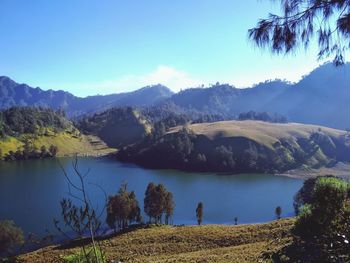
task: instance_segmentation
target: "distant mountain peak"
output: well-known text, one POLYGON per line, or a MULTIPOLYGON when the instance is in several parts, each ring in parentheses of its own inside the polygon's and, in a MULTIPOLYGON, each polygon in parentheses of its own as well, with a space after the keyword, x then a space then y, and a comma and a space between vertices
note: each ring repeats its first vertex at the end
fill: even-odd
POLYGON ((134 91, 135 92, 153 91, 158 92, 169 95, 170 96, 174 94, 174 92, 172 90, 165 86, 161 84, 153 84, 155 85, 150 85, 146 86, 134 91))
POLYGON ((0 85, 16 85, 17 83, 13 80, 10 78, 6 76, 0 76, 0 85))
POLYGON ((55 109, 61 108, 66 110, 68 116, 78 116, 86 113, 90 113, 102 110, 107 108, 119 106, 149 106, 163 99, 171 97, 174 93, 168 88, 159 84, 145 87, 135 91, 117 94, 91 96, 84 98, 77 97, 68 92, 60 90, 56 91, 52 90, 43 90, 39 88, 34 88, 24 84, 19 84, 8 77, 2 76, 0 79, 0 108, 7 108, 15 106, 36 106, 49 107, 55 109))

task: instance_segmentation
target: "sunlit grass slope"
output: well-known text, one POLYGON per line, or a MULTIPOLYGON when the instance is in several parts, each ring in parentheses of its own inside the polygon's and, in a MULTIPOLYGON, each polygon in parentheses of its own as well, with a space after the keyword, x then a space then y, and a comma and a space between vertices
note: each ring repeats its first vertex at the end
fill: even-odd
MULTIPOLYGON (((264 253, 278 250, 281 247, 290 241, 290 230, 293 223, 293 219, 286 219, 263 224, 241 225, 236 226, 220 225, 188 226, 159 226, 149 227, 123 233, 111 238, 102 241, 104 250, 106 254, 108 262, 121 260, 121 262, 257 262, 264 257, 264 253)), ((65 256, 77 252, 78 248, 75 247, 67 249, 52 246, 21 256, 21 259, 25 262, 58 262, 65 256)))
POLYGON ((30 138, 36 148, 40 150, 41 146, 45 145, 48 150, 50 145, 54 145, 58 147, 57 157, 67 156, 71 156, 75 154, 82 155, 101 155, 109 153, 115 150, 106 146, 99 138, 95 136, 78 135, 73 134, 68 131, 64 131, 56 133, 50 133, 47 135, 40 135, 34 136, 31 134, 25 134, 17 138, 13 137, 8 137, 0 141, 0 148, 3 155, 7 154, 10 151, 15 151, 23 148, 25 138, 30 138))
MULTIPOLYGON (((296 123, 273 123, 258 121, 251 121, 248 120, 244 121, 223 121, 211 123, 202 123, 189 125, 189 127, 195 134, 204 135, 212 139, 220 137, 222 138, 243 137, 250 139, 258 143, 272 148, 274 143, 275 143, 281 139, 287 139, 292 140, 295 138, 309 138, 312 133, 319 131, 329 136, 338 138, 346 135, 346 131, 339 130, 321 126, 296 123)), ((176 127, 170 130, 170 132, 175 132, 177 131, 182 127, 176 127)))

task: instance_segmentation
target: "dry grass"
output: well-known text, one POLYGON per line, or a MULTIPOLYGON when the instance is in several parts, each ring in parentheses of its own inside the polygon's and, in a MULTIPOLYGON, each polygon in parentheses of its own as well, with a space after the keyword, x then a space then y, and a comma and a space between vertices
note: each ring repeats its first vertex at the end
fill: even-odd
POLYGON ((97 147, 90 142, 97 139, 96 138, 92 139, 91 137, 83 135, 79 137, 74 137, 69 134, 65 133, 60 133, 54 136, 41 136, 35 141, 35 145, 39 148, 43 145, 48 147, 52 144, 57 146, 59 150, 57 156, 71 156, 75 154, 82 155, 102 155, 114 151, 106 146, 104 147, 97 147))
MULTIPOLYGON (((50 145, 54 145, 58 147, 58 157, 67 156, 71 156, 76 154, 81 155, 87 155, 91 156, 104 155, 115 151, 115 149, 109 148, 96 136, 84 136, 86 135, 75 136, 69 133, 65 132, 60 132, 55 134, 53 133, 49 135, 41 135, 34 137, 31 135, 24 135, 21 137, 30 136, 35 146, 40 150, 41 146, 45 145, 48 150, 50 145)), ((7 154, 11 150, 15 152, 18 148, 22 148, 24 145, 22 138, 9 137, 3 140, 0 140, 0 147, 3 155, 7 154)))
MULTIPOLYGON (((178 227, 168 226, 150 227, 136 230, 124 233, 103 241, 103 247, 109 263, 112 259, 124 262, 258 262, 262 259, 265 252, 276 251, 290 241, 289 231, 294 221, 293 219, 285 219, 264 224, 259 224, 232 226, 220 225, 190 226, 184 226, 178 227)), ((79 248, 73 248, 65 249, 58 247, 48 247, 19 257, 22 262, 60 262, 62 256, 77 252, 79 248)))
MULTIPOLYGON (((292 139, 296 137, 301 138, 308 138, 312 133, 321 129, 323 133, 333 137, 337 137, 347 134, 343 131, 320 126, 295 123, 288 123, 284 124, 278 123, 271 123, 259 121, 225 121, 210 123, 202 123, 189 125, 189 127, 194 133, 204 135, 212 139, 218 137, 245 137, 267 146, 271 148, 275 142, 283 138, 288 139, 292 139)), ((176 127, 170 130, 170 132, 175 132, 177 131, 182 127, 176 127)))

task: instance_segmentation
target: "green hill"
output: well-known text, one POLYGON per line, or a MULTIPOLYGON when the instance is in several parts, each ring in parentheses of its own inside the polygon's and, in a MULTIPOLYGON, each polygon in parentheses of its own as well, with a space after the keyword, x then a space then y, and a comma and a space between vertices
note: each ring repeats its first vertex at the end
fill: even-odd
POLYGON ((58 148, 57 157, 70 156, 77 154, 81 156, 95 156, 104 155, 115 151, 115 149, 109 147, 102 141, 97 137, 93 136, 79 135, 73 135, 68 131, 64 131, 50 135, 42 135, 34 136, 31 134, 26 134, 18 138, 10 137, 0 140, 0 148, 2 152, 3 157, 11 151, 15 152, 19 149, 23 150, 25 143, 23 142, 29 138, 33 143, 35 147, 39 150, 44 145, 48 150, 51 145, 57 146, 58 148))
POLYGON ((130 107, 124 108, 113 108, 100 113, 94 114, 93 116, 84 118, 79 122, 78 126, 85 134, 93 134, 100 137, 108 146, 117 148, 138 142, 143 139, 146 135, 150 133, 152 129, 151 125, 138 110, 130 107))
POLYGON ((282 124, 257 121, 224 121, 220 122, 192 124, 185 127, 181 126, 172 128, 163 136, 155 140, 143 142, 129 147, 118 154, 120 160, 134 162, 148 167, 159 168, 172 168, 188 170, 210 171, 235 173, 242 172, 260 172, 279 173, 302 167, 316 168, 333 166, 338 162, 350 162, 350 136, 348 132, 320 126, 291 123, 282 124))
POLYGON ((65 118, 62 112, 57 112, 50 109, 23 107, 15 107, 0 112, 0 148, 1 158, 11 155, 12 156, 18 155, 13 159, 17 159, 21 155, 25 160, 29 156, 42 156, 41 152, 43 147, 47 152, 52 145, 58 148, 56 156, 71 156, 75 154, 84 155, 102 155, 114 150, 109 148, 97 137, 84 135, 69 121, 65 118), (25 158, 25 152, 28 154, 25 158))

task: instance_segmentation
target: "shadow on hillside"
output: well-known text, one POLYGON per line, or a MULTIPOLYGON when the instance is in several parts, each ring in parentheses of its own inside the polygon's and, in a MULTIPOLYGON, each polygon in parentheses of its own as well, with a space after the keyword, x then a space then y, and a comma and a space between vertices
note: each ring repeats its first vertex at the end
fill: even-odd
MULTIPOLYGON (((141 229, 151 228, 157 226, 153 224, 136 224, 128 227, 124 229, 118 231, 114 233, 114 232, 106 234, 104 234, 101 236, 95 238, 96 240, 101 241, 120 236, 124 235, 124 234, 132 232, 141 229)), ((74 248, 79 247, 84 245, 85 246, 90 244, 92 239, 87 237, 85 238, 76 239, 64 241, 64 243, 60 244, 53 248, 53 250, 62 250, 74 248)))

